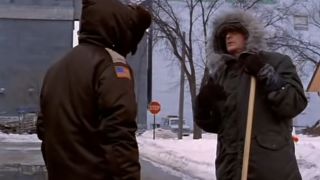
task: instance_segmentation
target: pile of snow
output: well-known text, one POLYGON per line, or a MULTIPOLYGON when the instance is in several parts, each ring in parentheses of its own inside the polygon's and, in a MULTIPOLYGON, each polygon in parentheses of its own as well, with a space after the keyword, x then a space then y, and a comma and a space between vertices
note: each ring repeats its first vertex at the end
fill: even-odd
MULTIPOLYGON (((188 179, 215 180, 215 163, 214 165, 217 139, 215 134, 203 134, 203 138, 199 140, 193 140, 192 136, 186 137, 182 140, 179 140, 175 137, 171 139, 165 139, 160 136, 153 140, 151 131, 148 131, 138 137, 138 140, 141 158, 153 162, 168 171, 184 178, 184 180, 188 179)), ((304 180, 320 180, 320 137, 299 136, 299 141, 296 145, 296 154, 301 174, 304 180)))
POLYGON ((0 132, 0 142, 41 142, 38 138, 36 134, 25 134, 21 135, 17 134, 7 134, 0 132))
POLYGON ((297 143, 296 148, 296 155, 298 162, 301 174, 303 178, 303 180, 320 180, 320 137, 319 137, 298 136, 300 137, 299 143, 297 143))
POLYGON ((215 176, 215 168, 214 164, 216 145, 216 135, 212 134, 204 134, 203 137, 205 139, 197 140, 193 140, 192 136, 185 137, 181 140, 177 140, 177 135, 170 139, 161 138, 166 133, 162 131, 160 135, 156 133, 156 138, 157 139, 153 140, 152 135, 152 131, 147 131, 137 138, 139 143, 140 157, 146 160, 156 163, 155 165, 160 164, 160 167, 167 167, 165 170, 175 174, 175 175, 183 177, 183 179, 208 179, 212 180, 215 176))
MULTIPOLYGON (((155 138, 160 139, 173 139, 177 137, 177 134, 172 132, 171 130, 164 129, 160 128, 156 128, 155 131, 155 138)), ((153 139, 153 130, 150 130, 145 132, 140 136, 143 137, 147 138, 147 139, 152 137, 153 139)))

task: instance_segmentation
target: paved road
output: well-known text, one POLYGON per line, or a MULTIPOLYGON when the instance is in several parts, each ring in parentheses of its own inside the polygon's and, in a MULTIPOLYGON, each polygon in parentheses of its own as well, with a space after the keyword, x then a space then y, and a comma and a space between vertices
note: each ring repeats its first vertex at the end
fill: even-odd
POLYGON ((144 180, 182 180, 182 178, 174 176, 174 175, 169 174, 165 172, 161 169, 152 165, 152 163, 142 160, 140 160, 142 168, 142 175, 141 179, 144 180))
MULTIPOLYGON (((40 143, 8 143, 0 142, 0 179, 11 180, 46 180, 46 169, 45 169, 40 150, 40 143)), ((140 160, 142 168, 142 180, 181 180, 183 179, 167 173, 160 168, 156 167, 151 163, 143 160, 140 160)))

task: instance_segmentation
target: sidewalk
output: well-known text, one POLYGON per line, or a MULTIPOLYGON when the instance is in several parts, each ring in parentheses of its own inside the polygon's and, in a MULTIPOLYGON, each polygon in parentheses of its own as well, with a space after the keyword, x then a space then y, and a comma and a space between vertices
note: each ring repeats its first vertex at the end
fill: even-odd
POLYGON ((0 179, 11 180, 46 180, 46 169, 44 165, 40 151, 40 143, 18 143, 0 142, 0 179))

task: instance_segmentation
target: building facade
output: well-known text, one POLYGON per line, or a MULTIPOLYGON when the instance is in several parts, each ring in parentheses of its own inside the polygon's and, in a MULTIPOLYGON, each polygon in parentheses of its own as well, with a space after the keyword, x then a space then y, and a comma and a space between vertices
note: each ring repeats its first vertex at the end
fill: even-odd
MULTIPOLYGON (((74 38, 76 38, 74 28, 75 21, 79 20, 81 13, 81 0, 0 0, 0 52, 1 56, 0 61, 0 116, 14 116, 32 112, 38 113, 39 107, 39 95, 43 77, 48 67, 52 64, 74 46, 74 38)), ((135 56, 129 57, 129 61, 133 68, 135 73, 137 99, 139 108, 137 120, 140 128, 146 128, 147 98, 147 38, 144 38, 139 46, 140 47, 135 56)))
POLYGON ((74 19, 76 19, 75 2, 68 0, 2 0, 0 3, 0 52, 1 56, 0 63, 0 115, 11 115, 38 111, 38 99, 41 86, 41 82, 44 74, 49 66, 57 59, 72 48, 73 37, 74 19))

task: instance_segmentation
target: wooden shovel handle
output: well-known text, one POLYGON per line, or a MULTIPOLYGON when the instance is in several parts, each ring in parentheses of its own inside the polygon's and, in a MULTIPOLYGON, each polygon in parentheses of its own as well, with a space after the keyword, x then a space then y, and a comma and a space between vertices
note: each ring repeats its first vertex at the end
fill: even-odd
POLYGON ((247 180, 248 170, 249 161, 250 151, 251 142, 252 126, 253 122, 254 106, 255 102, 256 86, 256 81, 255 77, 251 76, 250 89, 249 100, 248 109, 247 120, 246 129, 245 140, 243 156, 242 172, 241 176, 241 180, 247 180))

